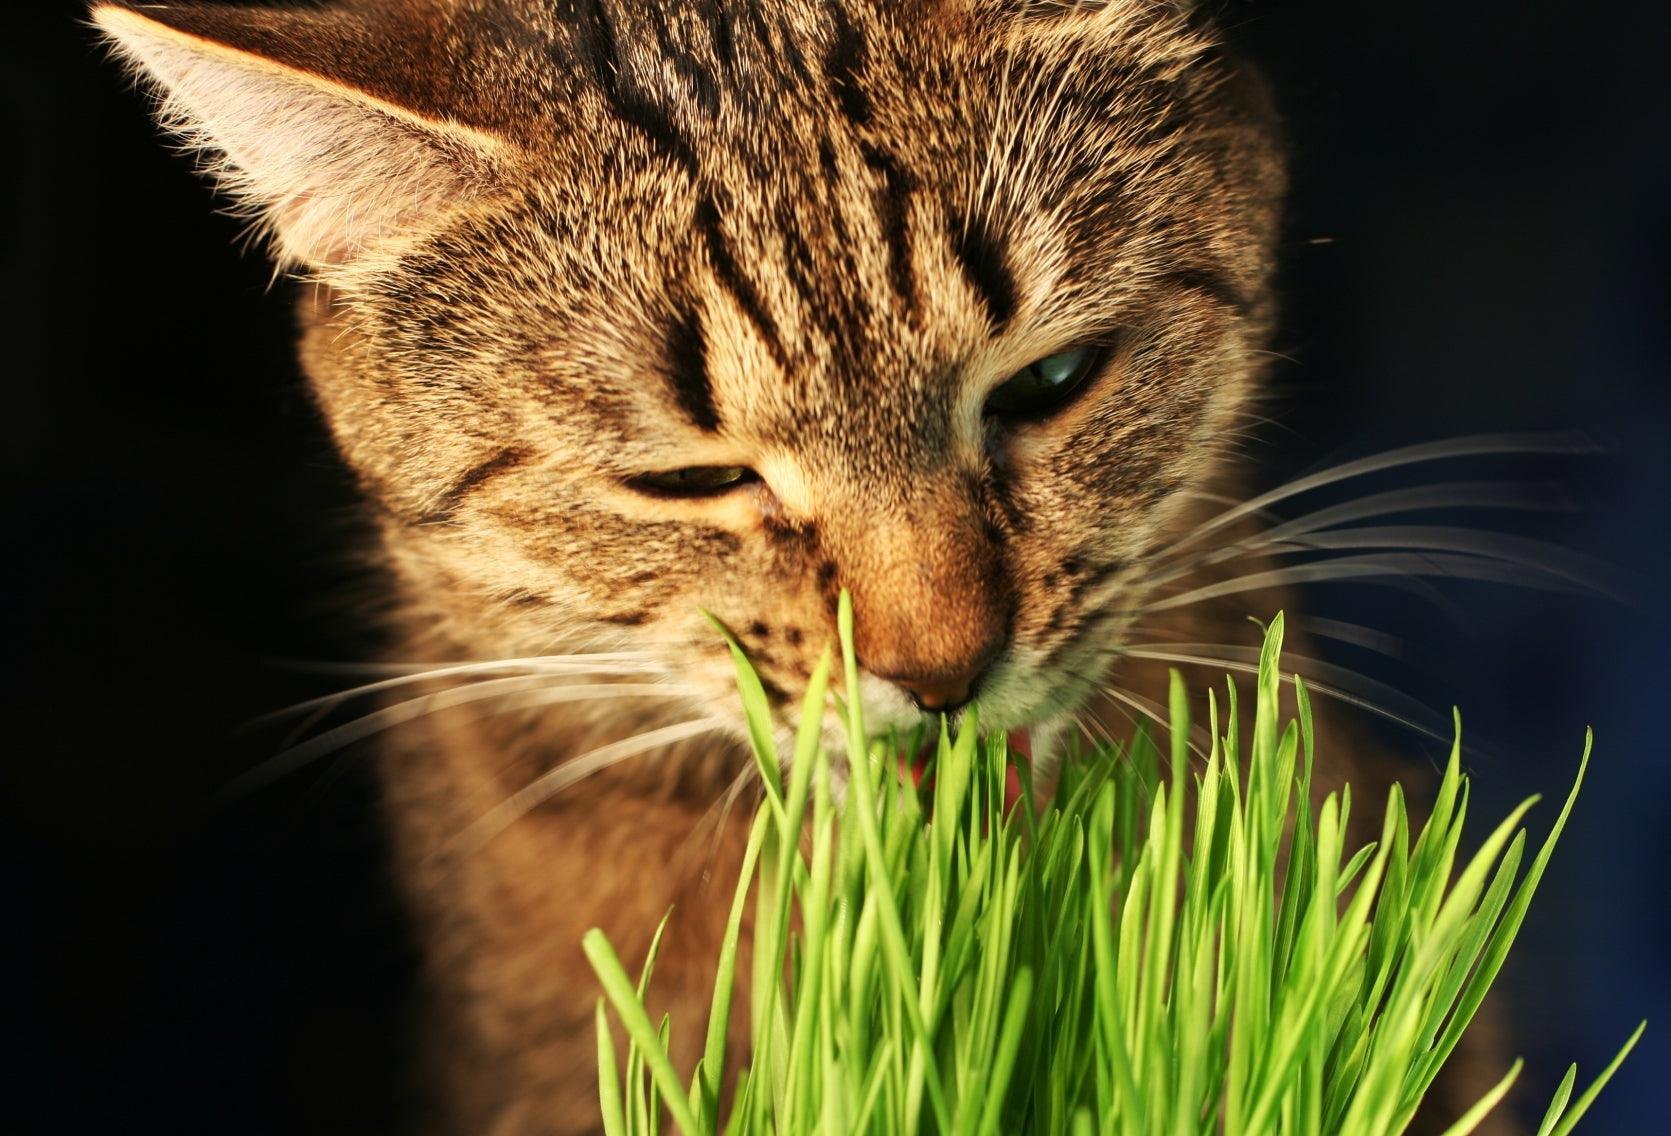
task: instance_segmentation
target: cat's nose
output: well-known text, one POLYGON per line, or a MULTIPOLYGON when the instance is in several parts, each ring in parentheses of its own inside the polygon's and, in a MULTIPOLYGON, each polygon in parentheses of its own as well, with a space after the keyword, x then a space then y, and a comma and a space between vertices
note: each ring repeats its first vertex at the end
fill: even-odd
POLYGON ((895 683, 924 710, 949 713, 979 694, 979 680, 1006 647, 1015 597, 1001 547, 982 511, 969 505, 962 485, 951 485, 917 499, 895 516, 852 510, 865 520, 838 528, 833 521, 821 529, 821 539, 840 561, 835 579, 849 590, 852 604, 854 645, 858 661, 871 675, 895 683))
POLYGON ((915 673, 909 668, 879 668, 873 663, 866 663, 871 672, 891 681, 908 693, 919 708, 928 711, 951 713, 970 701, 977 681, 1002 650, 1003 640, 998 636, 978 647, 966 661, 954 669, 936 671, 930 674, 915 673))
POLYGON ((922 710, 951 712, 969 701, 974 681, 984 669, 988 660, 983 660, 977 665, 948 675, 917 679, 894 679, 895 683, 907 692, 922 710))

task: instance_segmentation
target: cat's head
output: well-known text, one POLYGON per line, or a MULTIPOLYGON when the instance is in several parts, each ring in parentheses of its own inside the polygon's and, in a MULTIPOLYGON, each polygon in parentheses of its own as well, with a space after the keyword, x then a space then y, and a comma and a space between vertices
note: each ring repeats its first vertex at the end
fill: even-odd
POLYGON ((987 725, 1006 729, 1061 715, 1086 691, 1140 600, 1141 561, 1207 476, 1246 397, 1266 322, 1282 163, 1258 91, 1179 5, 1139 0, 347 0, 321 8, 99 5, 94 17, 121 53, 164 95, 163 117, 203 153, 285 263, 317 281, 304 306, 303 359, 340 448, 376 504, 411 606, 461 650, 484 658, 587 648, 648 649, 731 713, 729 661, 699 611, 712 611, 745 642, 771 690, 792 700, 832 634, 838 589, 851 591, 871 722, 897 726, 976 694, 987 725))

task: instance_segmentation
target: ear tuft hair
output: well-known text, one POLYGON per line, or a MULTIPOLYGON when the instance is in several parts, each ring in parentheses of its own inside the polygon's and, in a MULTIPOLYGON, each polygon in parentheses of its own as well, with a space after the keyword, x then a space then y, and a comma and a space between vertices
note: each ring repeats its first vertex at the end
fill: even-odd
POLYGON ((440 215, 494 191, 509 153, 505 143, 475 129, 405 109, 343 82, 279 61, 277 51, 258 52, 230 42, 239 39, 282 42, 290 20, 297 36, 317 41, 332 34, 332 14, 207 6, 134 9, 104 2, 91 15, 115 54, 161 95, 157 118, 190 150, 270 242, 279 265, 335 277, 366 268, 368 259, 429 228, 440 215), (259 38, 216 35, 213 29, 237 29, 239 22, 260 21, 259 38))

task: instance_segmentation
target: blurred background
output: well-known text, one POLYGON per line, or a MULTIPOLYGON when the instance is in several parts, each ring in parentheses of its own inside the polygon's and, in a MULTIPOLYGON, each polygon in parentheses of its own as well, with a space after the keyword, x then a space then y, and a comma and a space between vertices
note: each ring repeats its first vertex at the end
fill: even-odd
MULTIPOLYGON (((399 1129, 414 953, 388 883, 372 785, 357 761, 292 778, 231 808, 211 808, 213 791, 283 741, 245 723, 340 682, 295 669, 294 661, 363 659, 376 645, 352 619, 352 497, 291 364, 288 293, 180 158, 159 145, 142 103, 79 25, 80 3, 38 1, 9 11, 5 53, 4 345, 0 729, 0 1127, 16 1132, 377 1133, 399 1129)), ((1435 707, 1462 706, 1481 828, 1528 794, 1564 795, 1590 724, 1598 741, 1586 788, 1504 977, 1516 1049, 1529 1058, 1521 1108, 1539 1110, 1571 1060, 1586 1083, 1644 1016, 1650 1031, 1579 1131, 1657 1134, 1671 1113, 1671 770, 1664 722, 1671 627, 1671 129, 1671 8, 1658 0, 1458 0, 1442 5, 1225 0, 1231 40, 1271 76, 1293 141, 1294 181, 1283 281, 1286 311, 1265 425, 1249 448, 1267 483, 1395 445, 1484 431, 1582 429, 1607 446, 1597 456, 1459 464, 1445 475, 1559 483, 1573 510, 1462 518, 1585 551, 1634 578, 1634 605, 1491 585, 1443 583, 1451 613, 1380 587, 1317 588, 1311 610, 1398 636, 1403 657, 1331 654, 1435 707)), ((1406 732, 1389 734, 1421 761, 1441 758, 1443 747, 1406 732)), ((1556 810, 1547 802, 1530 821, 1540 837, 1556 810)))

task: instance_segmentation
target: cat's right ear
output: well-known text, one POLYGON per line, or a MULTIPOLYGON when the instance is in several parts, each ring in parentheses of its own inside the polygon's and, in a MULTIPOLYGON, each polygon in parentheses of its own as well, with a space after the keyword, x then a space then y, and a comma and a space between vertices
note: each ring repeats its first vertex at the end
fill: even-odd
POLYGON ((330 10, 281 11, 212 5, 130 7, 100 2, 91 15, 116 54, 160 93, 159 120, 202 156, 220 185, 267 235, 281 267, 306 269, 326 279, 354 276, 445 213, 495 191, 510 147, 482 131, 375 96, 331 61, 351 58, 356 39, 364 44, 364 29, 346 25, 330 10))

